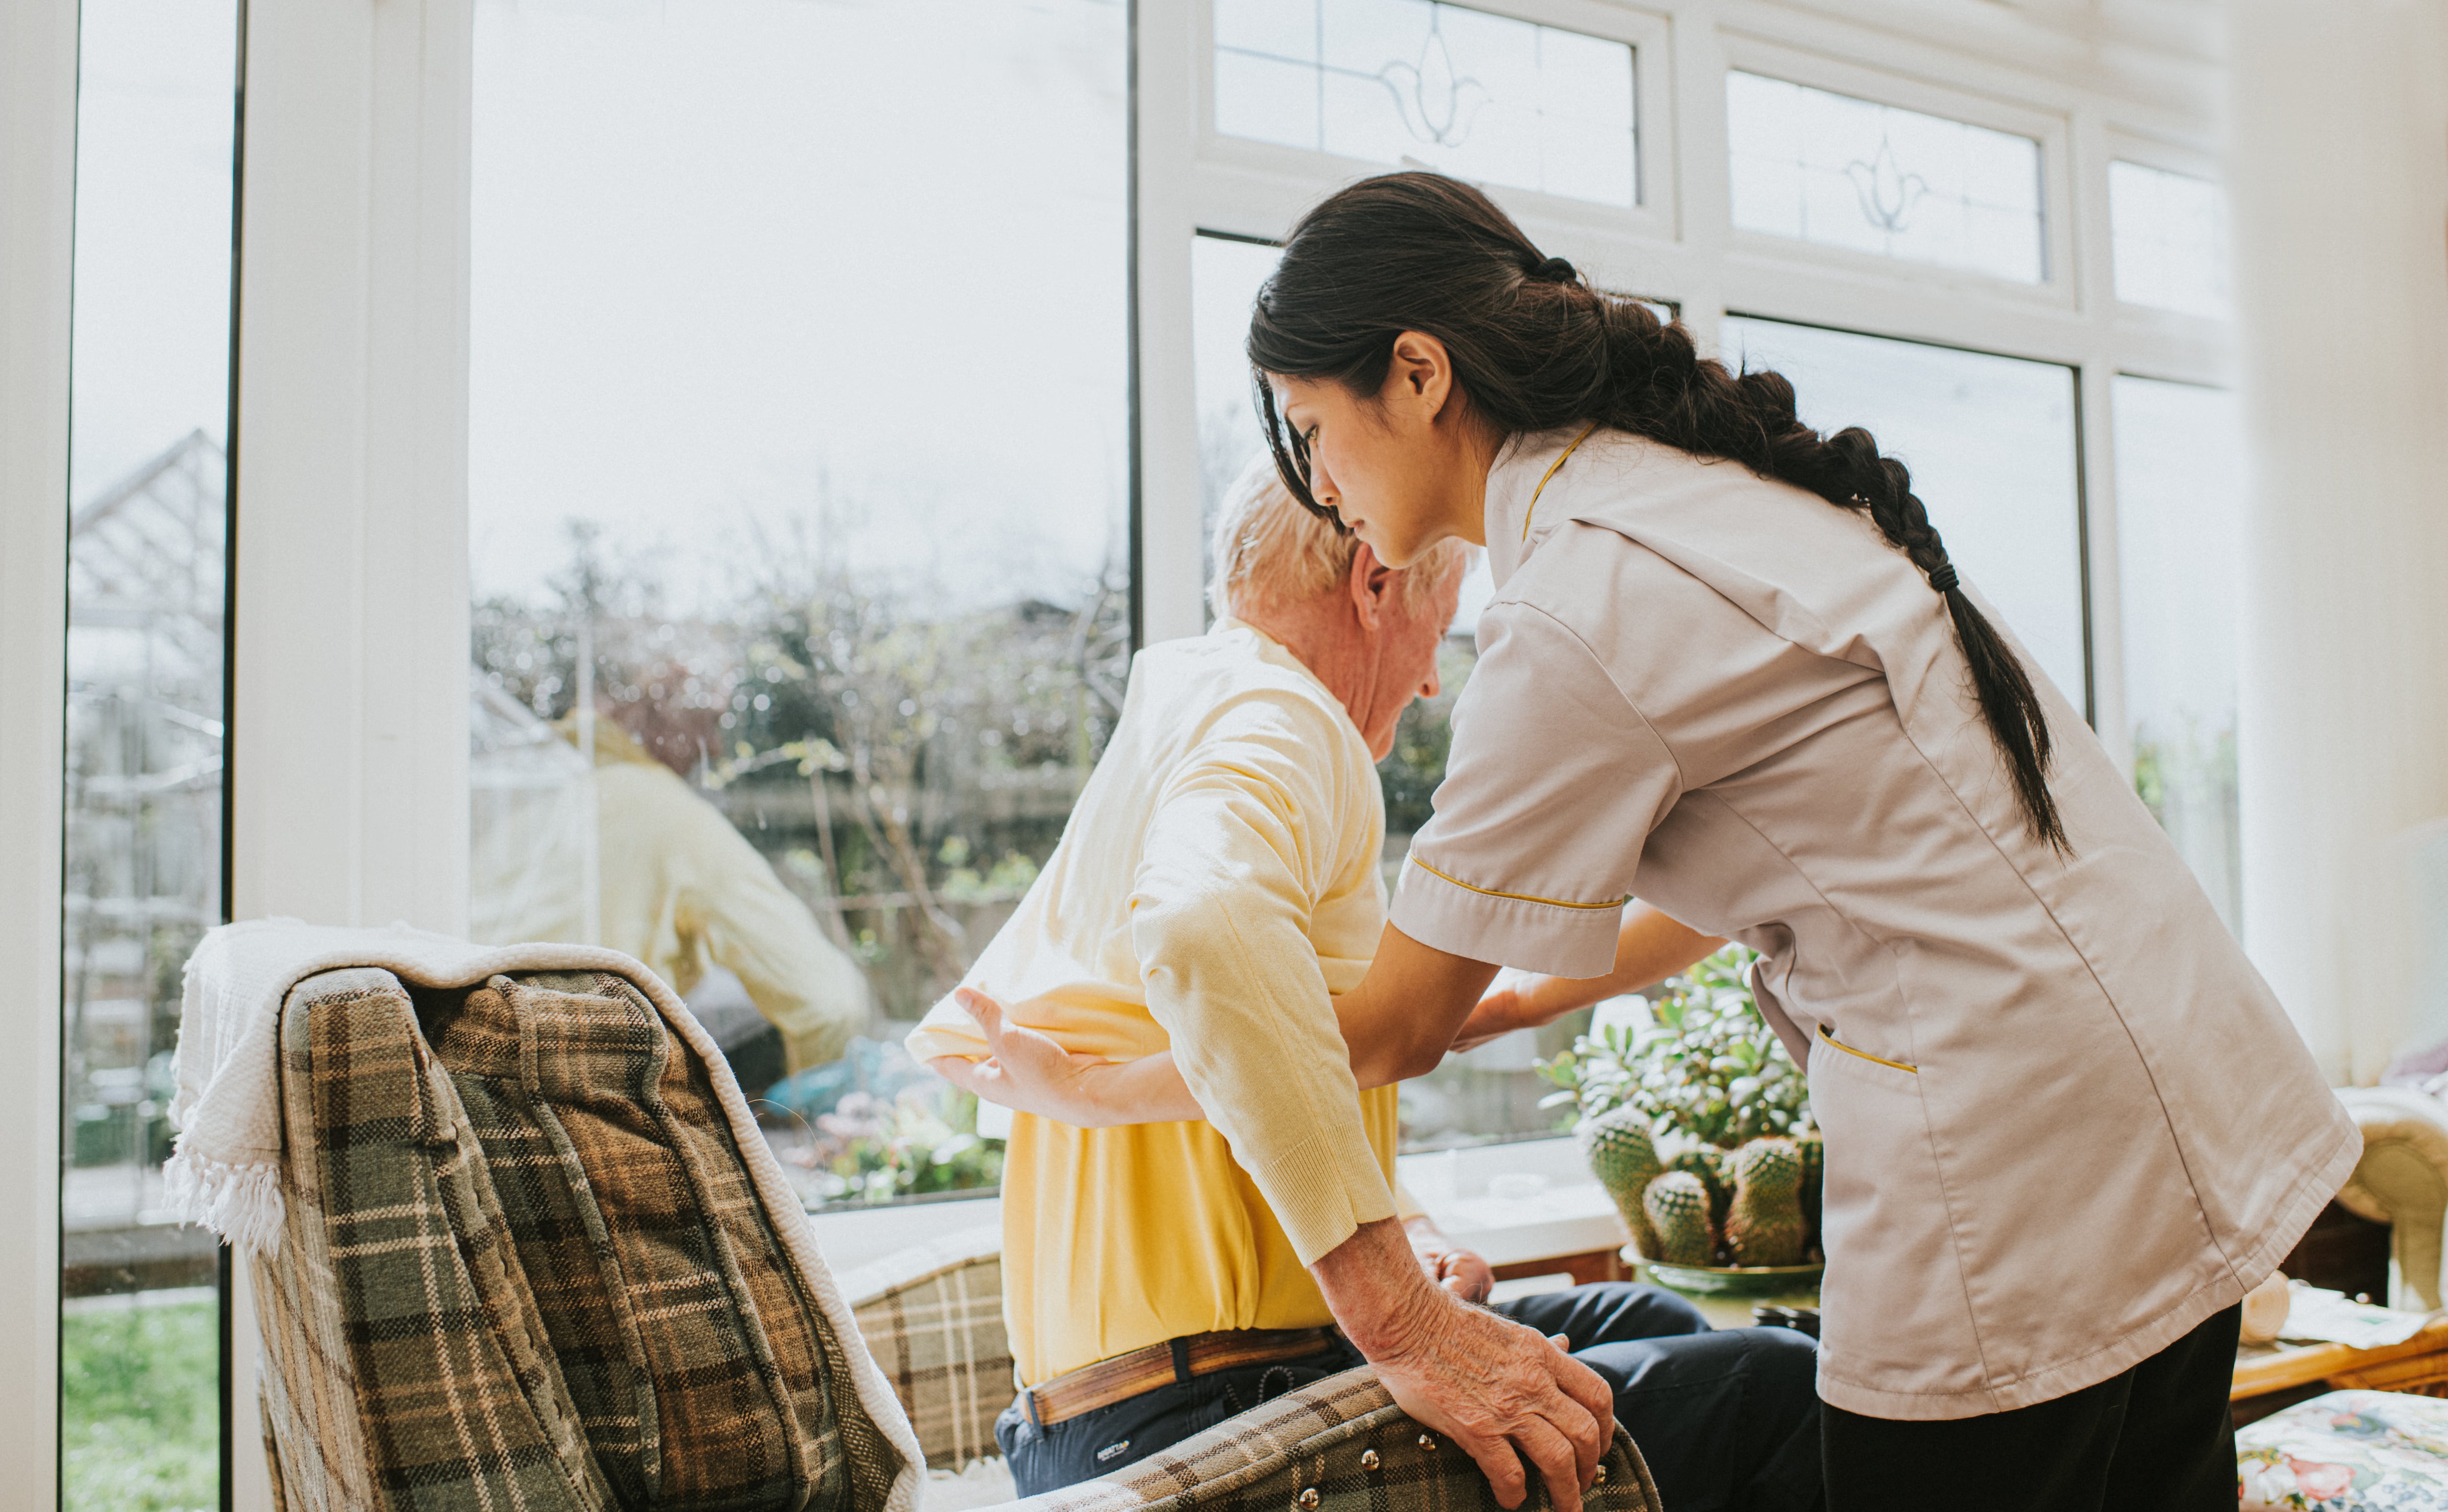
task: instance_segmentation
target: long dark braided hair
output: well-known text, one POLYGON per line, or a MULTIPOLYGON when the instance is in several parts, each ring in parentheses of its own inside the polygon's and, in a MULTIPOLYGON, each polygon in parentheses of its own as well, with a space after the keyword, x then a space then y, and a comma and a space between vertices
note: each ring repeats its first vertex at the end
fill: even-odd
POLYGON ((2006 762, 2030 833, 2063 853, 2070 846, 2046 779, 2053 745, 2043 708, 2020 661, 1958 583, 1955 570, 1903 463, 1882 455, 1872 435, 1857 427, 1824 436, 1798 420, 1791 383, 1774 372, 1736 372, 1699 354, 1681 324, 1664 324, 1644 305, 1593 289, 1564 259, 1546 258, 1483 193, 1441 174, 1409 171, 1365 180, 1335 193, 1301 219, 1256 300, 1247 347, 1266 437, 1287 487, 1308 508, 1333 520, 1309 490, 1306 441, 1280 421, 1266 375, 1332 380, 1366 397, 1380 392, 1400 333, 1418 330, 1444 342, 1466 403, 1505 435, 1594 421, 1705 457, 1730 459, 1868 517, 1945 599, 1984 718, 2006 762))

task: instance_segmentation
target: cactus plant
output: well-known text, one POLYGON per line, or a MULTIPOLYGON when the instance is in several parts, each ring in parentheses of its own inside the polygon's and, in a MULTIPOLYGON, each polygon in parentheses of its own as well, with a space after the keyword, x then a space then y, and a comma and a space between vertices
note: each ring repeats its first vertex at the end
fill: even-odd
POLYGON ((1645 1212, 1643 1198, 1652 1181, 1665 1170, 1655 1151, 1647 1117, 1630 1105, 1620 1105, 1582 1123, 1578 1132, 1580 1149, 1591 1169, 1616 1206, 1640 1255, 1654 1258, 1659 1256, 1659 1239, 1645 1212))
POLYGON ((1732 1195, 1732 1186, 1725 1153, 1712 1146, 1690 1143, 1665 1162, 1666 1169, 1685 1172, 1696 1177, 1707 1191, 1710 1200, 1712 1226, 1722 1233, 1732 1195))
POLYGON ((1783 1139, 1761 1139, 1746 1144, 1733 1154, 1734 1190, 1723 1232, 1735 1263, 1744 1266, 1784 1266, 1801 1263, 1806 1251, 1806 1234, 1801 1197, 1804 1170, 1803 1158, 1794 1141, 1783 1139))
POLYGON ((1670 1171, 1652 1180, 1644 1196, 1643 1206, 1659 1242, 1658 1260, 1674 1265, 1703 1267, 1712 1264, 1716 1239, 1711 1222, 1711 1200, 1706 1187, 1699 1177, 1687 1171, 1670 1171))

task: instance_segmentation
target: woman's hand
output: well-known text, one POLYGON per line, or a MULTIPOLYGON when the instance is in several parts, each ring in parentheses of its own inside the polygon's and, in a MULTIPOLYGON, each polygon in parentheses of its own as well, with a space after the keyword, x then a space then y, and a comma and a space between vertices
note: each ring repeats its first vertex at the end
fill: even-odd
POLYGON ((946 1055, 929 1060, 928 1066, 953 1084, 997 1104, 1082 1128, 1139 1122, 1199 1120, 1206 1117, 1176 1071, 1169 1052, 1121 1063, 1068 1051, 1048 1034, 1012 1022, 999 1002, 972 988, 960 988, 955 999, 978 1024, 990 1052, 983 1061, 946 1055))
POLYGON ((1110 1068, 1100 1058, 1071 1053, 1043 1032, 1011 1023, 998 1001, 966 986, 955 993, 956 1001, 977 1022, 989 1048, 989 1058, 980 1061, 940 1056, 929 1064, 948 1081, 990 1102, 1081 1126, 1090 1126, 1098 1073, 1110 1068))

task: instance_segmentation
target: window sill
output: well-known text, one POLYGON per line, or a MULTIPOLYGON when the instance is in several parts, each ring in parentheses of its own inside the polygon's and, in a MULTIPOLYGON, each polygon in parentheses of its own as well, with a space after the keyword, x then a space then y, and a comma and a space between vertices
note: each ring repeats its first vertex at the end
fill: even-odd
MULTIPOLYGON (((1619 1246, 1624 1238, 1615 1208, 1602 1188, 1590 1177, 1573 1139, 1561 1138, 1400 1157, 1397 1176, 1451 1239, 1481 1254, 1491 1265, 1507 1266, 1619 1246)), ((838 1276, 911 1247, 936 1242, 965 1230, 1001 1225, 1001 1197, 984 1195, 973 1199, 827 1214, 810 1220, 828 1265, 838 1276)))

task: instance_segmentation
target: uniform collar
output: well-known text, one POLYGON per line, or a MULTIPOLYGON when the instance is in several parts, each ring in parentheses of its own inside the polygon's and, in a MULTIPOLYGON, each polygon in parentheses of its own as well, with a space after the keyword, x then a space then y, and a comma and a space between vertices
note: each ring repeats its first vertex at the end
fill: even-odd
POLYGON ((1592 435, 1560 469, 1555 466, 1588 428, 1585 422, 1560 428, 1518 435, 1505 442, 1488 474, 1484 498, 1484 529, 1491 577, 1499 588, 1566 515, 1556 504, 1567 474, 1582 460, 1598 437, 1592 435), (1534 515, 1531 506, 1534 496, 1541 500, 1534 515))

